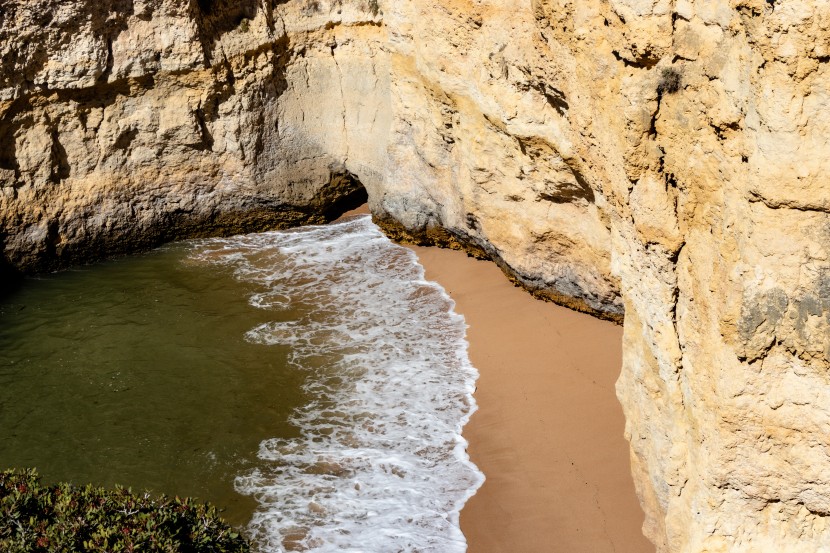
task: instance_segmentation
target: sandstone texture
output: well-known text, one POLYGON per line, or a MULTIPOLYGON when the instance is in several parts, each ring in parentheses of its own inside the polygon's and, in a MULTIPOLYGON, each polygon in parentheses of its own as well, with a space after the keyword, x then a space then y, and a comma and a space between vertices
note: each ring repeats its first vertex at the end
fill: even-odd
POLYGON ((334 30, 323 29, 330 18, 298 16, 286 19, 270 4, 253 1, 107 0, 96 2, 41 0, 0 3, 0 235, 7 265, 28 271, 49 269, 111 253, 149 246, 177 237, 236 232, 326 220, 365 200, 365 192, 350 168, 382 155, 383 150, 350 152, 351 134, 369 134, 386 122, 374 115, 384 107, 384 98, 376 95, 388 73, 373 77, 353 68, 371 61, 382 33, 371 13, 356 9, 342 13, 348 22, 334 30), (348 102, 342 92, 347 89, 354 95, 348 102))
POLYGON ((41 269, 176 237, 322 220, 366 190, 375 220, 397 239, 462 248, 497 262, 512 280, 545 298, 624 323, 624 364, 617 391, 626 413, 634 478, 646 515, 645 534, 664 552, 830 552, 830 179, 830 5, 816 0, 343 0, 235 1, 111 0, 70 2, 17 0, 0 4, 0 234, 7 264, 23 269, 41 269))

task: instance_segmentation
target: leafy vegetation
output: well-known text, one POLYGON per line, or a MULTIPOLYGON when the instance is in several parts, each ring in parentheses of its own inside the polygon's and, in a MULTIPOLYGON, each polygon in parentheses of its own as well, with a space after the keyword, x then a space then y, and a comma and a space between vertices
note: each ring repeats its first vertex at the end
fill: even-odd
POLYGON ((137 496, 121 486, 111 490, 91 486, 77 487, 67 484, 44 486, 35 470, 16 471, 11 470, 0 473, 0 551, 12 553, 63 552, 222 553, 247 553, 250 549, 248 542, 219 517, 215 507, 188 499, 155 497, 145 493, 137 496))

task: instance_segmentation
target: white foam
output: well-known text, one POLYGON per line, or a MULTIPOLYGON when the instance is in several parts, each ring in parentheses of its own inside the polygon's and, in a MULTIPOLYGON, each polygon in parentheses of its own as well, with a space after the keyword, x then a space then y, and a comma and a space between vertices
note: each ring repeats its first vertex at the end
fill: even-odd
POLYGON ((255 343, 291 345, 293 367, 310 372, 305 388, 314 400, 294 413, 292 421, 302 430, 300 439, 268 439, 259 446, 260 467, 236 480, 238 491, 256 496, 260 506, 249 527, 261 551, 368 552, 466 552, 466 541, 459 527, 459 510, 483 482, 483 476, 469 459, 461 430, 475 409, 473 394, 477 373, 468 360, 464 318, 453 311, 454 303, 439 285, 424 280, 424 272, 413 252, 390 242, 366 215, 343 223, 200 242, 195 255, 200 260, 232 265, 238 278, 262 287, 249 300, 254 306, 280 313, 301 313, 290 321, 281 316, 250 330, 245 337, 255 343))

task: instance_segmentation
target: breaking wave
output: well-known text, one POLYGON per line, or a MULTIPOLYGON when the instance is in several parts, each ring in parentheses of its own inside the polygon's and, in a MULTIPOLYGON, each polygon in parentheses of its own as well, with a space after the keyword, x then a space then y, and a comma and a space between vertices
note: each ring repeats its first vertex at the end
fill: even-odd
POLYGON ((464 318, 453 311, 454 303, 438 284, 427 281, 414 253, 389 241, 366 215, 336 224, 197 242, 194 260, 233 266, 235 277, 256 287, 249 300, 253 306, 273 313, 272 320, 247 331, 247 341, 291 347, 290 366, 307 374, 304 390, 313 399, 293 414, 291 422, 299 428, 298 438, 266 440, 260 444, 258 468, 236 478, 237 491, 255 496, 260 506, 248 527, 258 548, 266 552, 295 551, 332 552, 465 552, 467 543, 459 527, 459 511, 483 482, 484 477, 469 459, 461 430, 475 409, 473 395, 477 373, 468 360, 464 318))

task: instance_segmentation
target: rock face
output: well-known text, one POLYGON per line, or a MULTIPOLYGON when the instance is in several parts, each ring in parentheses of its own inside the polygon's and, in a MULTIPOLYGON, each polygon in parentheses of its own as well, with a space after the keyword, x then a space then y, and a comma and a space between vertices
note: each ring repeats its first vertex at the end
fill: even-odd
POLYGON ((662 552, 830 551, 830 254, 830 180, 826 180, 830 130, 830 5, 804 0, 409 0, 175 1, 171 0, 15 1, 0 6, 0 230, 7 262, 20 268, 40 268, 181 235, 320 220, 366 189, 375 219, 398 238, 460 247, 498 262, 510 277, 536 294, 601 316, 625 319, 624 365, 617 390, 627 416, 634 477, 647 516, 645 531, 662 552))
MULTIPOLYGON (((409 2, 384 4, 384 17, 390 33, 392 110, 394 115, 388 146, 387 175, 380 193, 369 193, 375 217, 388 229, 417 241, 459 244, 477 254, 495 259, 514 280, 542 296, 588 312, 621 320, 622 306, 617 278, 610 273, 611 233, 601 179, 591 174, 590 158, 580 152, 579 127, 571 124, 580 87, 572 77, 571 61, 558 56, 541 35, 536 9, 527 4, 517 10, 515 2, 409 2)), ((592 117, 587 107, 582 117, 592 117)))
POLYGON ((383 156, 382 145, 350 152, 351 134, 371 134, 387 121, 376 114, 385 111, 386 73, 373 78, 353 69, 372 58, 384 31, 374 24, 375 15, 354 11, 342 15, 351 22, 331 32, 301 16, 286 19, 270 5, 252 1, 111 0, 67 3, 54 0, 7 2, 0 9, 0 234, 8 264, 27 270, 42 270, 108 253, 142 247, 180 236, 234 232, 326 220, 351 204, 365 202, 365 192, 351 171, 383 156), (342 92, 347 89, 359 99, 346 101, 342 92), (347 44, 334 49, 337 39, 347 44))

